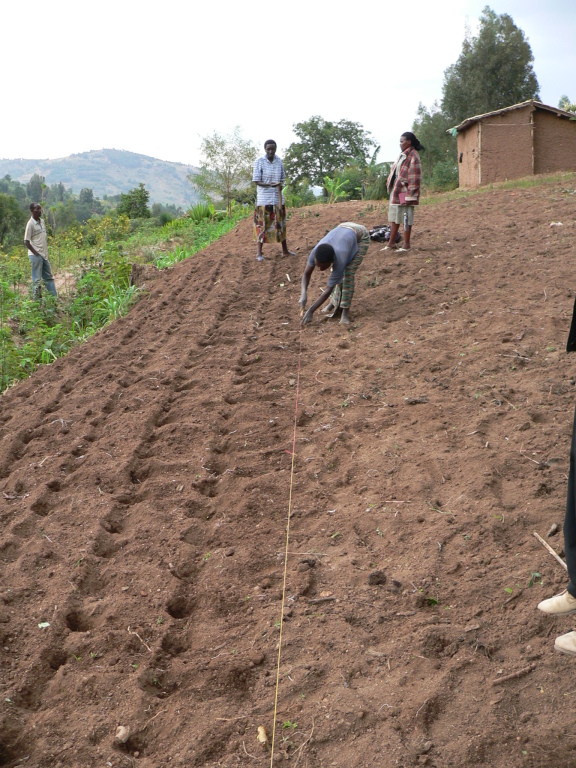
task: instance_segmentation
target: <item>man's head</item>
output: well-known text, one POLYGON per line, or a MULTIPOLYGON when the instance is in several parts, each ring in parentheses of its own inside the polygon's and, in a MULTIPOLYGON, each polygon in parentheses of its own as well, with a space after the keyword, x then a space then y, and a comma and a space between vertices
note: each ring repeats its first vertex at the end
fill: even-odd
POLYGON ((274 140, 267 140, 264 145, 265 152, 267 157, 269 161, 273 161, 276 153, 277 145, 274 140))
POLYGON ((320 271, 324 271, 331 266, 334 260, 335 254, 333 247, 326 243, 321 243, 316 247, 315 254, 315 264, 319 269, 320 271))
POLYGON ((32 214, 32 217, 37 221, 40 219, 41 215, 41 205, 36 202, 34 202, 30 204, 30 210, 32 214))

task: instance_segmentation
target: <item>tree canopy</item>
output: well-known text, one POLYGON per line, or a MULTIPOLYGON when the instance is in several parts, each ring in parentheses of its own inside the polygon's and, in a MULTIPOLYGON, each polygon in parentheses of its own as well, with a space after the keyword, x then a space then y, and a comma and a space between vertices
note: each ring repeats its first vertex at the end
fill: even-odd
POLYGON ((223 199, 226 203, 227 209, 229 213, 235 189, 241 190, 250 184, 252 177, 253 165, 258 155, 258 150, 252 142, 243 138, 237 125, 232 135, 224 135, 214 132, 211 136, 203 137, 201 145, 201 167, 198 173, 189 175, 188 178, 192 185, 206 198, 210 199, 214 198, 223 199))
POLYGON ((479 31, 476 37, 466 35, 459 59, 444 72, 442 112, 455 125, 468 117, 507 107, 538 96, 538 82, 532 66, 534 59, 531 48, 522 30, 518 28, 508 14, 497 14, 487 5, 481 14, 479 31))
POLYGON ((567 95, 563 95, 560 99, 558 105, 559 108, 565 111, 570 112, 576 113, 576 103, 571 103, 569 98, 567 95))
POLYGON ((126 214, 130 219, 139 218, 150 218, 151 214, 148 205, 150 194, 142 182, 137 187, 131 190, 127 194, 122 192, 120 202, 117 208, 118 214, 126 214))
POLYGON ((452 123, 441 110, 436 101, 429 111, 421 102, 418 107, 417 116, 413 123, 412 130, 426 149, 421 155, 422 172, 425 180, 430 183, 434 168, 439 163, 449 162, 456 168, 456 142, 447 132, 452 123))
POLYGON ((319 116, 313 116, 307 121, 294 124, 293 129, 300 141, 291 144, 284 156, 284 163, 287 175, 293 183, 308 178, 312 184, 324 187, 324 177, 328 176, 332 178, 346 167, 356 163, 362 167, 368 164, 372 148, 376 145, 369 132, 365 130, 361 124, 345 120, 334 123, 326 120, 319 116))

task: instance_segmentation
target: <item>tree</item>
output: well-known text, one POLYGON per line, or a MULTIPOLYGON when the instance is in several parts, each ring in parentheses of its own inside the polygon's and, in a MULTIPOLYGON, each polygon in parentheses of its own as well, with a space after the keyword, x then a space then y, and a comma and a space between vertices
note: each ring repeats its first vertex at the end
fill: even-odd
POLYGON ((201 145, 201 169, 195 174, 190 174, 188 178, 193 187, 197 189, 201 195, 209 200, 216 199, 224 199, 228 213, 230 213, 234 189, 245 189, 251 183, 253 166, 259 151, 252 142, 243 138, 237 125, 232 135, 224 135, 214 132, 211 136, 203 137, 201 145))
POLYGON ((531 48, 523 33, 508 14, 498 15, 486 5, 482 13, 478 35, 474 38, 467 32, 462 48, 462 52, 456 63, 447 68, 444 75, 442 111, 452 124, 458 124, 468 117, 504 108, 529 99, 538 98, 538 82, 532 66, 534 59, 531 48))
POLYGON ((79 203, 85 205, 92 205, 94 201, 94 194, 92 188, 84 188, 80 191, 79 198, 79 203))
POLYGON ((29 199, 33 202, 42 202, 45 188, 45 177, 35 173, 32 176, 26 187, 29 199))
POLYGON ((319 116, 313 116, 308 121, 294 124, 293 129, 300 141, 291 144, 284 156, 286 172, 293 183, 308 178, 312 184, 323 187, 326 194, 323 177, 328 176, 332 178, 348 165, 355 164, 363 167, 367 165, 371 148, 376 145, 370 134, 359 123, 343 120, 335 123, 325 120, 319 116))
POLYGON ((26 214, 22 211, 16 199, 10 195, 0 193, 0 245, 11 245, 16 242, 22 242, 27 218, 26 214))
POLYGON ((435 165, 449 160, 457 170, 457 145, 455 139, 446 132, 453 124, 440 109, 436 101, 429 110, 421 103, 418 105, 417 116, 413 123, 412 130, 426 150, 420 154, 423 177, 426 183, 431 180, 435 165))
POLYGON ((118 214, 124 214, 131 219, 140 218, 150 218, 151 214, 148 205, 150 194, 143 183, 140 183, 139 186, 131 190, 127 193, 122 193, 120 197, 120 202, 117 208, 118 214))
POLYGON ((567 95, 563 95, 558 103, 558 107, 564 111, 576 113, 576 103, 571 103, 567 95))

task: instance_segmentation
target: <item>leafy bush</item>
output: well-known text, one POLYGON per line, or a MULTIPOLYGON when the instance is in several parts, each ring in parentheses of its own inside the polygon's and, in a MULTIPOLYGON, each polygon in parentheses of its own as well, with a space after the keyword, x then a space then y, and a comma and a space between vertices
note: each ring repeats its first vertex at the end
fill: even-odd
POLYGON ((447 159, 438 163, 434 166, 430 183, 431 188, 438 191, 445 190, 451 190, 457 188, 459 183, 459 173, 457 164, 452 159, 447 159))
POLYGON ((199 203, 189 209, 188 214, 189 217, 193 222, 198 223, 206 219, 210 219, 213 217, 215 210, 213 205, 206 203, 199 203))

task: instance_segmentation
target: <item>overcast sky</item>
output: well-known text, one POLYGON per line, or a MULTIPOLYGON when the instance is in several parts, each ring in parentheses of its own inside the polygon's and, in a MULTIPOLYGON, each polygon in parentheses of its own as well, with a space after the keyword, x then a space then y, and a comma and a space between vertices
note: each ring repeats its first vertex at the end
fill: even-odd
MULTIPOLYGON (((429 106, 442 95, 443 71, 459 57, 467 22, 474 32, 486 0, 416 0, 394 3, 381 0, 357 0, 339 3, 332 0, 287 0, 283 3, 202 2, 198 0, 168 0, 145 3, 132 0, 103 0, 90 4, 62 0, 17 2, 2 0, 0 50, 2 81, 2 114, 0 124, 0 158, 54 158, 101 148, 125 149, 166 160, 199 164, 201 138, 214 132, 229 134, 236 126, 260 147, 267 138, 277 139, 280 157, 294 139, 292 125, 318 115, 328 120, 346 119, 361 123, 381 146, 380 161, 396 158, 400 133, 410 129, 420 101, 429 106)), ((555 106, 564 93, 576 102, 576 0, 493 0, 489 6, 498 13, 508 13, 525 33, 532 48, 542 102, 555 106)))

